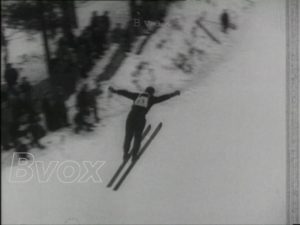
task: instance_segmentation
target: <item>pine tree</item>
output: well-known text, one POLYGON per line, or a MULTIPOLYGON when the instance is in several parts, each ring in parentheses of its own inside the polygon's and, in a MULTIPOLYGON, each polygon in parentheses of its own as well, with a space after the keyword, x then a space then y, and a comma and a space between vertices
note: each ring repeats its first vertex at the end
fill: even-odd
POLYGON ((51 62, 50 64, 51 54, 49 44, 49 40, 50 36, 55 36, 57 28, 63 28, 64 34, 73 35, 72 30, 77 24, 75 8, 75 3, 71 0, 66 1, 60 0, 21 0, 23 1, 15 0, 5 0, 1 2, 2 6, 2 15, 3 23, 6 27, 27 32, 32 34, 39 33, 43 36, 42 37, 45 55, 45 59, 48 69, 49 76, 51 73, 51 62))

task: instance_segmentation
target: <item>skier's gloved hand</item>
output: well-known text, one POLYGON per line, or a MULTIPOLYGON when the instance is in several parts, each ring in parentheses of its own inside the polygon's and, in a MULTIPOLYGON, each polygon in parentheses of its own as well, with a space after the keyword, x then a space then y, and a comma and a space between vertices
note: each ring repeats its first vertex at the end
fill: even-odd
POLYGON ((176 96, 177 95, 180 95, 180 91, 178 90, 174 92, 176 96))
POLYGON ((115 89, 113 87, 109 86, 108 90, 114 93, 115 91, 115 89))

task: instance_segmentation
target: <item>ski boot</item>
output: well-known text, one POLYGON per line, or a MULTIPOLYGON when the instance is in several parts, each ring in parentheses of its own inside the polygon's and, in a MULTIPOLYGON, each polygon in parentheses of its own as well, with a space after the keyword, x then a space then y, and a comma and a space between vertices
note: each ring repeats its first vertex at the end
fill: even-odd
POLYGON ((132 160, 133 162, 137 161, 138 157, 138 155, 137 154, 133 154, 132 156, 132 160))
POLYGON ((128 153, 124 153, 123 158, 124 161, 128 160, 130 158, 130 154, 128 153))

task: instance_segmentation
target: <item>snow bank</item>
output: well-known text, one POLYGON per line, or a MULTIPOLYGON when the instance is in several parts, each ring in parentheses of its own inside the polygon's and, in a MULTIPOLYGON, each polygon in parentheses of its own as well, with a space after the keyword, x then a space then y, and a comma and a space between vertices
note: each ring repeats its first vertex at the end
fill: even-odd
POLYGON ((195 81, 199 81, 199 78, 204 78, 220 61, 228 56, 233 43, 236 38, 235 31, 229 31, 230 35, 220 32, 219 17, 223 9, 227 9, 231 17, 234 24, 238 27, 243 25, 243 19, 246 15, 247 9, 249 9, 251 4, 247 1, 233 0, 225 1, 219 1, 190 1, 186 2, 180 1, 172 5, 166 20, 157 33, 151 39, 145 48, 142 55, 133 55, 127 58, 119 72, 112 81, 113 84, 120 87, 129 87, 134 90, 142 90, 148 85, 153 85, 159 92, 177 89, 183 89, 188 85, 195 84, 195 81), (198 19, 217 39, 219 39, 221 44, 214 42, 197 24, 198 19))
MULTIPOLYGON (((209 75, 219 63, 224 61, 229 58, 233 47, 240 38, 239 27, 243 27, 247 19, 249 11, 253 3, 250 1, 232 0, 224 1, 180 1, 172 4, 164 23, 154 36, 150 39, 141 55, 137 55, 133 54, 129 55, 117 73, 109 84, 119 88, 126 88, 132 91, 142 91, 149 85, 154 86, 158 94, 160 94, 178 89, 182 91, 188 90, 190 86, 196 85, 200 82, 205 82, 205 77, 209 75), (219 17, 224 8, 227 10, 234 24, 238 29, 229 31, 229 34, 224 34, 220 28, 219 17), (211 39, 204 30, 196 24, 199 20, 220 42, 220 44, 211 39)), ((123 102, 126 106, 126 101, 118 98, 112 98, 111 103, 113 107, 110 111, 122 111, 123 107, 123 102)))

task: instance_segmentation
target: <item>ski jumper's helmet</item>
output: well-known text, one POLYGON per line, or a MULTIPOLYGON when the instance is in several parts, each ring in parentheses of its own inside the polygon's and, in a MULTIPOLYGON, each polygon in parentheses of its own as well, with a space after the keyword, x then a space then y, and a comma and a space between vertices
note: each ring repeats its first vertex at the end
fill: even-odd
POLYGON ((147 87, 147 89, 146 87, 145 92, 151 95, 153 95, 155 93, 155 89, 151 86, 147 87))

